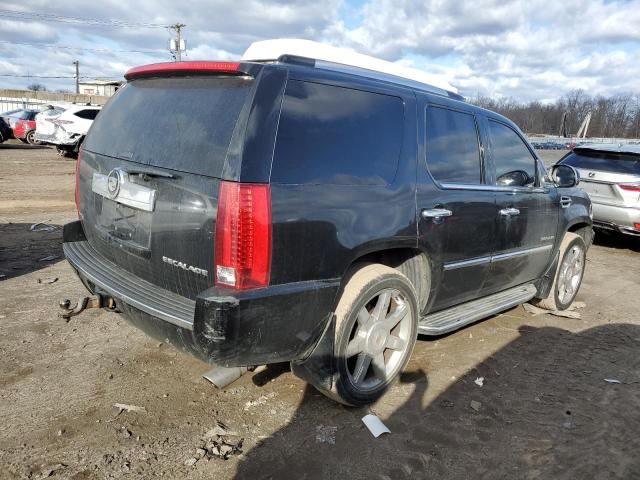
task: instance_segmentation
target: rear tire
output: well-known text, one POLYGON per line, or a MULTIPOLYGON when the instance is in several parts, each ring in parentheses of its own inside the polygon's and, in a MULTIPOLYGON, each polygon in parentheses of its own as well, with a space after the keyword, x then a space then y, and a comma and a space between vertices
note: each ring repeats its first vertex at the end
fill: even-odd
POLYGON ((322 393, 339 402, 351 406, 366 405, 380 398, 403 370, 409 360, 417 338, 418 315, 417 296, 412 283, 397 270, 380 264, 370 264, 359 269, 349 278, 336 310, 336 324, 334 350, 334 376, 331 391, 319 389, 322 393))
POLYGON ((25 139, 26 142, 31 145, 35 145, 39 143, 35 139, 35 132, 33 129, 26 134, 25 139))
POLYGON ((534 303, 542 308, 550 310, 565 310, 571 306, 580 288, 584 274, 586 263, 586 245, 582 237, 574 233, 567 232, 561 244, 559 261, 550 293, 546 298, 535 301, 534 303))

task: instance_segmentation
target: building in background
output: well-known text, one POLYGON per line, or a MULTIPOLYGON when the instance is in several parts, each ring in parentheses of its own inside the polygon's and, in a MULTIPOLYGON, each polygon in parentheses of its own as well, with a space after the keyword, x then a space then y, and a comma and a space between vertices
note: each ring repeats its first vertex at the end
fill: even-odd
POLYGON ((88 95, 111 96, 124 84, 124 81, 110 80, 87 80, 79 83, 79 93, 88 95))

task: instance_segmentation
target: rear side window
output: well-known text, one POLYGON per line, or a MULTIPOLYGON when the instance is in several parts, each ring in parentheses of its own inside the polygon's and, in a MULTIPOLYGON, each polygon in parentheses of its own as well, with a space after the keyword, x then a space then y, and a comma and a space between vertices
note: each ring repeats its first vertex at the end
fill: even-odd
POLYGON ((587 152, 574 152, 570 153, 558 163, 566 164, 581 169, 624 174, 640 175, 640 156, 607 152, 602 152, 591 151, 587 152))
POLYGON ((508 126, 493 121, 489 121, 489 131, 491 139, 493 158, 496 171, 496 184, 504 186, 532 186, 535 184, 536 172, 536 160, 518 134, 508 126))
POLYGON ((478 133, 473 115, 444 108, 431 106, 427 110, 427 165, 432 177, 440 183, 458 183, 475 185, 482 182, 480 164, 480 148, 478 142, 478 133))
POLYGON ((401 98, 387 95, 321 84, 291 80, 287 84, 279 124, 271 176, 272 182, 290 184, 349 184, 382 185, 391 183, 395 177, 402 143, 404 120, 404 105, 401 98))
POLYGON ((95 119, 99 111, 100 110, 94 109, 88 109, 84 110, 81 110, 75 113, 74 115, 80 118, 91 120, 95 119))
POLYGON ((441 183, 474 184, 481 184, 481 164, 477 130, 474 115, 433 106, 427 109, 426 123, 426 152, 428 169, 435 180, 441 183))
POLYGON ((227 151, 241 111, 250 96, 253 81, 237 77, 202 77, 157 78, 134 80, 119 90, 98 115, 85 142, 85 149, 97 153, 163 168, 217 177, 221 176, 227 151))

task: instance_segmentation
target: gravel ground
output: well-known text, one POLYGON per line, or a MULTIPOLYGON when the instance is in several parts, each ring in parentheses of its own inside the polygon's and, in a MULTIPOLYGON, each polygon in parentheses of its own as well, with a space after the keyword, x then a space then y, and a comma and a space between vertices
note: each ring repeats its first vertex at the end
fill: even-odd
POLYGON ((637 435, 640 430, 640 241, 600 235, 589 252, 586 275, 578 300, 586 303, 581 319, 528 315, 521 306, 439 339, 420 338, 405 375, 379 402, 367 409, 348 409, 329 401, 292 375, 286 365, 273 365, 258 373, 249 374, 222 391, 200 378, 208 366, 147 337, 114 314, 93 310, 66 322, 57 317, 59 299, 84 296, 83 288, 61 256, 61 232, 30 232, 31 224, 43 221, 59 226, 75 218, 73 203, 74 161, 58 158, 53 150, 12 143, 0 146, 0 288, 0 478, 179 478, 202 479, 313 478, 386 479, 409 478, 640 478, 637 435), (359 420, 369 411, 379 415, 392 432, 375 440, 359 420), (242 438, 241 452, 232 449, 225 460, 214 454, 226 444, 237 446, 242 438), (144 411, 120 411, 114 403, 144 407, 144 411))

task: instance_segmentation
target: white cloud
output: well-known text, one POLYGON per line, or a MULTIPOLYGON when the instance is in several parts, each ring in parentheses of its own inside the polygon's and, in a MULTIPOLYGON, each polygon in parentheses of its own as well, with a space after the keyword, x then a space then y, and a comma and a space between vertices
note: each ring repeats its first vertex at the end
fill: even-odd
MULTIPOLYGON (((78 0, 8 0, 3 3, 2 9, 90 18, 165 24, 180 21, 187 24, 188 59, 237 58, 252 41, 269 38, 296 37, 323 41, 426 70, 446 78, 464 94, 514 97, 521 100, 537 99, 552 100, 572 89, 581 88, 592 94, 638 93, 640 41, 640 1, 570 0, 551 2, 540 0, 501 1, 497 0, 368 0, 361 7, 346 0, 301 0, 297 1, 277 0, 193 0, 187 7, 174 1, 141 0, 135 3, 109 0, 81 4, 78 0)), ((33 43, 43 43, 123 50, 160 50, 150 54, 117 52, 101 53, 13 46, 0 43, 0 73, 27 72, 54 75, 72 75, 72 60, 79 58, 83 75, 119 77, 130 65, 169 60, 166 46, 171 32, 161 29, 88 27, 59 23, 10 20, 0 15, 0 40, 33 43)), ((52 87, 72 87, 73 80, 45 81, 52 87)), ((3 77, 0 82, 14 86, 25 86, 29 79, 8 80, 3 77)))

